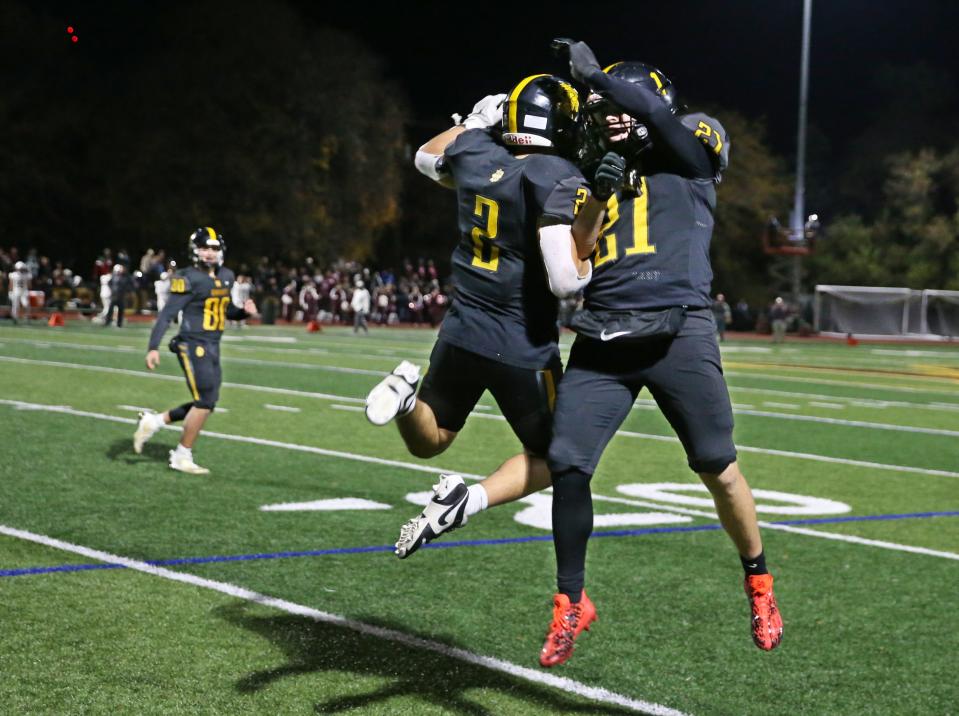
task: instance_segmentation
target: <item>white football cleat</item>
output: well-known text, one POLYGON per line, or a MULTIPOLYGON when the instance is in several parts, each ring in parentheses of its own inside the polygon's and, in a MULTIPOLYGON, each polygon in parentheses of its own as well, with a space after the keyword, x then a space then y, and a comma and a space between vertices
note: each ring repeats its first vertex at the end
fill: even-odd
POLYGON ((180 472, 197 475, 205 475, 210 473, 209 469, 201 467, 195 464, 192 457, 186 457, 177 455, 175 450, 171 450, 169 454, 169 467, 180 472))
POLYGON ((162 418, 155 412, 140 412, 138 425, 133 437, 133 449, 136 454, 141 454, 143 446, 163 425, 162 418))
POLYGON ((446 531, 450 531, 466 524, 468 519, 465 512, 469 495, 468 489, 462 477, 458 475, 441 475, 439 482, 433 488, 434 494, 420 515, 410 520, 402 526, 399 539, 395 544, 395 554, 401 559, 408 557, 421 546, 431 541, 446 531))
POLYGON ((365 410, 368 420, 375 425, 384 425, 397 416, 405 415, 411 412, 416 403, 416 391, 420 377, 420 367, 404 360, 387 376, 371 390, 366 399, 366 406, 365 410))

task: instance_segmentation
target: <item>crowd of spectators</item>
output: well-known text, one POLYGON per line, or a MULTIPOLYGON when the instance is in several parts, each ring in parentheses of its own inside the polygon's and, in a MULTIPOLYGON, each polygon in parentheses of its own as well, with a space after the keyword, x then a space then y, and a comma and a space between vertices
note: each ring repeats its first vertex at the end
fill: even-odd
MULTIPOLYGON (((254 298, 264 322, 306 322, 355 324, 359 318, 377 325, 414 324, 438 325, 449 306, 451 288, 443 282, 433 259, 404 260, 400 268, 376 268, 353 261, 339 260, 328 266, 320 266, 311 257, 297 263, 263 257, 253 266, 243 263, 231 265, 237 276, 233 300, 241 305, 245 298, 254 298)), ((120 290, 125 295, 122 304, 135 313, 151 313, 162 308, 169 293, 169 281, 178 266, 162 252, 149 249, 135 264, 125 250, 104 249, 86 275, 30 250, 23 258, 15 246, 8 249, 0 248, 0 305, 10 305, 11 272, 20 271, 25 277, 31 307, 55 310, 78 310, 105 323, 110 323, 110 304, 117 306, 116 295, 120 290)))
MULTIPOLYGON (((399 268, 376 268, 353 261, 340 260, 322 268, 311 257, 297 263, 263 257, 252 266, 242 263, 232 266, 237 276, 232 299, 241 306, 248 297, 257 302, 263 322, 346 324, 364 329, 367 322, 377 325, 415 324, 439 325, 449 305, 452 287, 441 279, 433 259, 404 260, 399 268)), ((16 247, 0 248, 0 306, 12 306, 13 290, 26 285, 27 291, 22 297, 24 309, 78 310, 104 324, 121 323, 121 305, 138 314, 150 314, 162 308, 168 296, 170 277, 178 267, 163 251, 147 250, 135 264, 125 250, 104 249, 86 275, 31 249, 22 257, 16 247)), ((719 293, 713 306, 720 330, 772 332, 777 340, 782 340, 783 327, 797 321, 798 311, 779 298, 764 310, 754 311, 742 298, 731 307, 719 293)), ((579 301, 575 299, 561 301, 559 321, 566 326, 579 301)))

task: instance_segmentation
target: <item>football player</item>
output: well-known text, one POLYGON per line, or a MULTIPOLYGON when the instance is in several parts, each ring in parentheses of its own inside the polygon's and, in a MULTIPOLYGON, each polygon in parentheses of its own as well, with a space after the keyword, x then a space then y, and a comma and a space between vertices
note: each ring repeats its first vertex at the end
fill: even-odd
POLYGON ((175 354, 184 373, 192 400, 161 414, 142 412, 133 440, 134 451, 139 454, 145 442, 165 424, 185 421, 179 445, 169 453, 169 466, 175 470, 192 474, 208 474, 209 470, 199 466, 193 461, 192 448, 204 424, 217 403, 221 381, 220 342, 227 320, 241 320, 258 314, 254 302, 248 298, 242 308, 232 304, 231 291, 235 278, 231 270, 223 266, 225 243, 212 227, 200 227, 189 238, 189 249, 194 265, 171 277, 169 299, 158 316, 151 333, 145 362, 148 370, 154 370, 160 363, 159 345, 171 319, 182 311, 179 333, 169 342, 169 350, 175 354))
POLYGON ((402 527, 395 553, 403 559, 444 531, 463 525, 469 516, 490 506, 514 500, 550 485, 545 459, 550 436, 554 396, 562 370, 558 348, 557 297, 575 293, 588 284, 592 269, 587 257, 595 244, 606 199, 613 192, 619 158, 601 162, 600 175, 607 178, 607 194, 599 200, 591 196, 581 172, 568 159, 577 147, 578 94, 569 83, 550 75, 533 75, 522 80, 508 95, 489 96, 478 102, 463 124, 452 127, 427 142, 417 153, 416 166, 423 174, 457 191, 460 240, 451 257, 456 293, 430 357, 429 369, 417 396, 420 368, 405 360, 368 394, 365 413, 371 422, 380 426, 394 419, 411 454, 425 459, 442 453, 452 443, 484 391, 489 390, 525 450, 509 460, 483 483, 467 487, 459 475, 442 475, 425 510, 402 527))
POLYGON ((606 217, 593 258, 593 278, 584 295, 584 310, 574 318, 575 340, 558 394, 548 458, 553 487, 552 519, 558 570, 553 619, 539 660, 544 667, 562 663, 572 654, 574 640, 596 615, 584 591, 586 545, 593 527, 590 479, 604 449, 630 411, 640 389, 647 388, 684 445, 689 465, 711 492, 720 521, 737 548, 745 573, 745 589, 750 603, 752 639, 760 649, 771 650, 781 642, 782 622, 773 593, 773 578, 767 571, 752 493, 737 464, 732 434, 733 418, 711 311, 709 246, 714 223, 715 187, 728 163, 729 141, 720 122, 706 114, 686 113, 678 103, 672 83, 656 68, 637 62, 623 62, 601 69, 587 44, 560 39, 553 46, 568 55, 573 76, 592 90, 585 109, 595 154, 614 148, 627 158, 626 182, 608 201, 606 217))

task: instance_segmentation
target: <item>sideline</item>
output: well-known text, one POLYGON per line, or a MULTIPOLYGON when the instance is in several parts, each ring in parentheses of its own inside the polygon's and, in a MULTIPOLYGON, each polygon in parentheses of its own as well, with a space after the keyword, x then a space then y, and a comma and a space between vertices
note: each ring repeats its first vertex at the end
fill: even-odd
POLYGON ((685 716, 684 713, 656 703, 634 699, 608 690, 518 665, 504 660, 486 656, 402 632, 373 625, 252 591, 242 587, 160 567, 26 531, 0 525, 1 534, 88 557, 102 562, 120 564, 130 569, 165 579, 211 590, 282 611, 407 646, 432 652, 538 684, 555 688, 594 701, 616 705, 642 713, 658 716, 685 716))

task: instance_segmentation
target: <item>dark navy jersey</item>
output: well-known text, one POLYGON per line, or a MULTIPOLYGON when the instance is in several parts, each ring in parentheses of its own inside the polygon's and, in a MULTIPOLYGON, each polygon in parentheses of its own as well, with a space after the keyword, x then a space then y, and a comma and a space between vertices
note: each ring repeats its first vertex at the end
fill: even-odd
POLYGON ((539 247, 538 228, 545 225, 572 224, 577 208, 589 197, 582 174, 572 163, 556 155, 532 154, 519 159, 483 130, 466 130, 444 152, 445 169, 451 173, 457 191, 460 240, 452 256, 452 270, 456 293, 440 331, 440 337, 459 347, 515 366, 542 369, 558 354, 557 300, 549 289, 539 247))
POLYGON ((724 130, 718 122, 705 115, 698 114, 677 119, 702 143, 700 150, 714 157, 708 175, 691 176, 669 171, 668 162, 658 165, 667 171, 656 171, 656 165, 648 166, 652 171, 647 177, 633 171, 628 187, 609 199, 606 220, 602 228, 593 259, 593 277, 585 292, 585 308, 602 311, 635 310, 676 306, 705 307, 711 305, 710 288, 712 276, 709 254, 716 202, 715 182, 719 179, 720 166, 725 167, 728 155, 728 144, 724 130))
POLYGON ((212 277, 208 271, 188 266, 170 278, 170 298, 158 316, 151 333, 148 350, 157 349, 170 321, 182 310, 182 316, 178 338, 210 344, 219 344, 227 319, 236 320, 247 317, 246 311, 231 304, 231 289, 235 280, 234 272, 221 266, 212 277))

